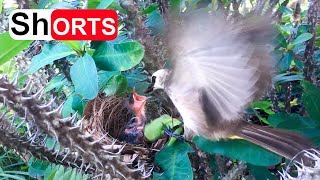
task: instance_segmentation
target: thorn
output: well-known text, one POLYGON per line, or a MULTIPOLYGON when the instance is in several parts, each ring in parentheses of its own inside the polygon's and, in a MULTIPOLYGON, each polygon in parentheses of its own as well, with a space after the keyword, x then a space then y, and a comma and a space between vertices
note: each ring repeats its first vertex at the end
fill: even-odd
POLYGON ((13 78, 12 82, 9 83, 11 84, 13 84, 11 85, 16 86, 18 82, 19 73, 16 73, 15 77, 13 78))
POLYGON ((72 163, 75 164, 79 156, 79 153, 77 151, 75 154, 75 158, 72 163))
POLYGON ((16 117, 16 112, 13 112, 13 116, 10 122, 10 126, 11 124, 10 128, 12 128, 14 123, 14 121, 16 117))
POLYGON ((32 99, 32 97, 30 96, 27 97, 21 96, 21 101, 26 101, 32 99))
POLYGON ((71 149, 67 149, 68 152, 66 154, 61 161, 63 162, 67 156, 68 154, 69 156, 70 150, 71 149))
POLYGON ((74 146, 79 149, 84 153, 86 152, 80 147, 81 146, 76 145, 74 146))
POLYGON ((42 96, 44 92, 45 87, 42 87, 37 93, 33 95, 33 98, 38 99, 40 99, 42 96))
POLYGON ((91 165, 89 162, 86 168, 85 167, 85 171, 86 173, 88 169, 89 169, 91 165))
MULTIPOLYGON (((68 128, 70 129, 69 130, 81 129, 80 128, 79 126, 73 126, 68 128)), ((84 135, 79 135, 82 136, 84 135)))
POLYGON ((30 94, 32 90, 32 85, 33 87, 34 83, 30 83, 30 86, 28 91, 27 89, 27 94, 30 94))
POLYGON ((3 97, 3 104, 6 105, 6 99, 7 98, 3 97))
POLYGON ((75 121, 77 117, 77 111, 76 114, 75 112, 73 116, 71 116, 71 122, 72 124, 76 122, 75 121))
POLYGON ((26 106, 24 109, 25 110, 24 119, 25 121, 27 118, 28 110, 26 106))
POLYGON ((97 178, 101 176, 102 177, 101 175, 102 173, 99 174, 93 177, 93 179, 97 178))
POLYGON ((38 137, 40 129, 38 128, 36 128, 36 131, 33 137, 32 136, 32 140, 31 143, 35 141, 34 140, 38 137))
POLYGON ((98 143, 101 142, 107 135, 108 134, 104 134, 101 138, 95 141, 91 142, 88 143, 91 145, 95 145, 93 144, 98 143))
POLYGON ((59 113, 60 111, 60 109, 61 111, 64 104, 61 104, 58 108, 52 111, 48 112, 46 112, 46 116, 47 114, 48 116, 54 113, 59 113))
POLYGON ((26 91, 29 86, 31 83, 31 79, 29 79, 26 85, 23 89, 20 90, 22 91, 26 91))
POLYGON ((45 143, 48 137, 48 135, 46 134, 44 134, 43 142, 45 143))
POLYGON ((38 105, 38 107, 42 109, 43 108, 49 107, 54 101, 55 101, 56 97, 52 99, 48 104, 44 105, 38 105))
POLYGON ((57 162, 58 160, 57 159, 60 152, 59 151, 58 149, 54 154, 56 154, 55 159, 57 162))
POLYGON ((0 92, 5 92, 9 90, 1 87, 0 88, 0 92))
POLYGON ((83 158, 81 164, 80 169, 80 173, 82 173, 82 171, 85 166, 85 163, 83 158))
POLYGON ((125 148, 126 144, 124 144, 119 150, 117 153, 113 153, 116 155, 120 155, 124 148, 125 148))
POLYGON ((30 125, 27 123, 26 122, 27 130, 29 137, 33 136, 32 135, 30 128, 30 125))
POLYGON ((51 124, 47 121, 45 121, 45 123, 47 126, 47 131, 50 132, 50 128, 51 124))
POLYGON ((78 124, 78 125, 82 131, 83 128, 83 121, 85 118, 86 117, 82 117, 76 124, 78 124))
POLYGON ((1 119, 10 111, 7 110, 1 115, 0 119, 1 119))
POLYGON ((17 129, 23 124, 27 121, 24 119, 17 127, 16 125, 16 129, 17 129))
MULTIPOLYGON (((53 135, 55 136, 55 140, 58 142, 59 142, 59 138, 56 132, 54 131, 52 131, 53 135)), ((60 149, 60 146, 59 147, 60 149)))
POLYGON ((61 123, 66 123, 71 121, 71 117, 66 117, 68 118, 59 119, 57 120, 61 123))
POLYGON ((12 91, 17 95, 22 94, 23 91, 19 90, 14 89, 16 90, 12 91))

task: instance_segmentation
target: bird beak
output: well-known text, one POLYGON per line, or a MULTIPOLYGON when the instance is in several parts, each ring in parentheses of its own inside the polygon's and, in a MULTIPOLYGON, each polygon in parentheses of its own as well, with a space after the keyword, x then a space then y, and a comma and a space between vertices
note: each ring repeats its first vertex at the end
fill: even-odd
POLYGON ((145 106, 147 99, 147 97, 145 96, 140 95, 135 92, 135 89, 132 94, 133 100, 134 100, 133 103, 132 108, 134 112, 136 115, 137 116, 142 116, 140 115, 144 116, 145 112, 145 106))
POLYGON ((148 94, 154 91, 154 82, 151 82, 150 84, 144 92, 147 94, 148 94))

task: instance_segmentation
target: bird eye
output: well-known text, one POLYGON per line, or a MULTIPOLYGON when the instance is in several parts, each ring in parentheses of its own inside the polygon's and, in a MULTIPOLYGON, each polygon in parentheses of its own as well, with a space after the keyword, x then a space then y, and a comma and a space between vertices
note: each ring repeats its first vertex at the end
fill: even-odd
POLYGON ((156 76, 152 76, 152 79, 151 80, 153 84, 154 84, 156 80, 156 76))

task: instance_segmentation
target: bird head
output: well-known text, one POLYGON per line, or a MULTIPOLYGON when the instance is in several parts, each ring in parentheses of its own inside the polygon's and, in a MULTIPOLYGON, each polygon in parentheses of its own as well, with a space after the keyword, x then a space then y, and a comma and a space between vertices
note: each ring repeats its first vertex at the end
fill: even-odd
POLYGON ((169 70, 165 69, 160 69, 153 73, 151 79, 151 83, 149 87, 147 88, 146 93, 151 92, 158 89, 164 89, 165 87, 165 83, 169 74, 169 70))

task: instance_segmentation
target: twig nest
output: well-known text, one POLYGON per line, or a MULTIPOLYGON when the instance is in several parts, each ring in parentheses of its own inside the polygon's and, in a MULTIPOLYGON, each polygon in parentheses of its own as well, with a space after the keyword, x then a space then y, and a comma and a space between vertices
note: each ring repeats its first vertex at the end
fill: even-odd
POLYGON ((124 131, 126 126, 129 121, 134 115, 133 111, 130 109, 129 104, 127 98, 123 97, 109 96, 98 95, 96 98, 88 102, 84 112, 84 120, 83 124, 84 130, 96 137, 98 140, 105 135, 105 140, 111 142, 115 139, 119 139, 124 131))

